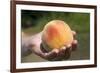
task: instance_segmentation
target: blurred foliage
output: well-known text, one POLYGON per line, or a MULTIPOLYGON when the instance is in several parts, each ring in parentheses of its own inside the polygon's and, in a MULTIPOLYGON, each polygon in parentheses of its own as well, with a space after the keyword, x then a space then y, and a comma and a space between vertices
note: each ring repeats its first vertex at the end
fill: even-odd
POLYGON ((22 10, 22 15, 21 13, 22 20, 21 25, 22 23, 22 29, 26 30, 26 32, 29 31, 31 31, 27 33, 29 33, 33 32, 33 33, 39 30, 39 29, 42 30, 45 24, 47 24, 49 21, 57 19, 55 20, 62 20, 69 24, 71 28, 77 31, 82 32, 82 31, 86 32, 89 31, 89 22, 90 18, 89 17, 89 13, 77 13, 73 12, 75 13, 71 12, 55 12, 51 11, 53 12, 47 11, 36 11, 26 10, 22 10), (84 31, 84 29, 84 28, 81 26, 86 26, 84 31))
POLYGON ((75 59, 73 60, 84 59, 89 59, 90 55, 90 14, 88 13, 81 13, 77 12, 79 13, 73 12, 64 12, 48 11, 38 11, 26 10, 22 10, 21 15, 22 19, 21 17, 22 21, 21 23, 22 25, 22 31, 23 31, 29 34, 30 35, 32 35, 39 32, 43 30, 43 28, 45 25, 46 24, 50 21, 53 20, 62 20, 66 22, 71 28, 71 29, 76 31, 77 32, 77 36, 76 39, 77 39, 79 43, 78 50, 75 52, 73 52, 71 57, 70 60, 71 60, 75 59))

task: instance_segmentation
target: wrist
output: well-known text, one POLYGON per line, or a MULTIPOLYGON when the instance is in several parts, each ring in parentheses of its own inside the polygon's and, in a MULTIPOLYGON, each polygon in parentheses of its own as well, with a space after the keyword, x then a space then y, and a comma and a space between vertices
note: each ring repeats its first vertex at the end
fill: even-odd
POLYGON ((32 53, 31 49, 29 48, 31 47, 27 47, 24 43, 24 45, 22 45, 21 50, 21 56, 24 57, 32 53))

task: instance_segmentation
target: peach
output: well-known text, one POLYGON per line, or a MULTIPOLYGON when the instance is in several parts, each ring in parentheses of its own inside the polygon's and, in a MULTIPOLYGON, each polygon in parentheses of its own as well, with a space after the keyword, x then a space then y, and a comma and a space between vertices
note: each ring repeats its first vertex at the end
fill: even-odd
POLYGON ((53 48, 59 49, 65 45, 68 45, 72 43, 73 39, 72 31, 71 30, 67 23, 63 22, 65 21, 59 20, 53 20, 49 22, 45 25, 45 26, 42 33, 42 39, 43 47, 49 50, 55 49, 53 48))

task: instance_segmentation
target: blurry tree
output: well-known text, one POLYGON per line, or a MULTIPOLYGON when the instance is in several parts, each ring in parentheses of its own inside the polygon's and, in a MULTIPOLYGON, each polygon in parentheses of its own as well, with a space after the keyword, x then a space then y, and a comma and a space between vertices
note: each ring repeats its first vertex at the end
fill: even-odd
POLYGON ((62 20, 60 19, 64 20, 68 17, 65 17, 69 15, 69 13, 63 12, 57 12, 51 11, 53 12, 47 11, 38 11, 26 10, 22 10, 21 15, 21 20, 22 18, 21 25, 22 23, 22 28, 26 28, 34 26, 38 24, 44 25, 46 23, 51 20, 58 19, 59 19, 62 20), (41 24, 42 21, 43 24, 41 24), (45 19, 45 20, 44 21, 44 19, 45 19))

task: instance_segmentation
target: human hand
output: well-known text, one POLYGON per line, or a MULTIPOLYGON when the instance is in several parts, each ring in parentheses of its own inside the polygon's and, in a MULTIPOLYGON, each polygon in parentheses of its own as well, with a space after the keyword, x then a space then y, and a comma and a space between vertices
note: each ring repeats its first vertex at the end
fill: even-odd
POLYGON ((78 43, 76 39, 75 40, 76 32, 74 31, 72 31, 74 39, 72 43, 73 44, 63 46, 60 50, 56 49, 54 49, 51 51, 50 52, 46 51, 46 50, 42 45, 41 38, 40 40, 41 36, 40 34, 36 36, 39 37, 34 39, 39 41, 37 42, 36 42, 30 46, 32 46, 32 48, 33 52, 43 58, 47 60, 54 61, 62 60, 66 60, 66 59, 70 58, 71 52, 76 50, 77 46, 78 43))

